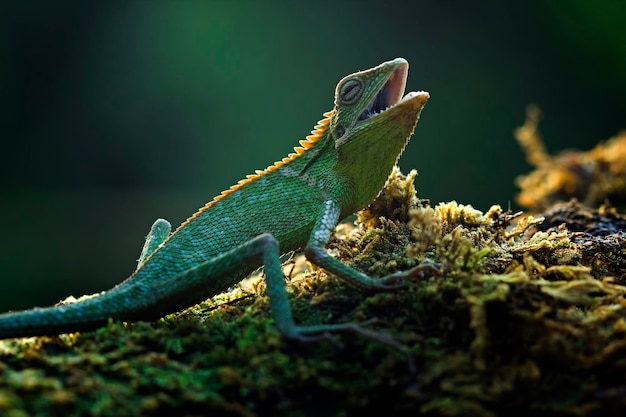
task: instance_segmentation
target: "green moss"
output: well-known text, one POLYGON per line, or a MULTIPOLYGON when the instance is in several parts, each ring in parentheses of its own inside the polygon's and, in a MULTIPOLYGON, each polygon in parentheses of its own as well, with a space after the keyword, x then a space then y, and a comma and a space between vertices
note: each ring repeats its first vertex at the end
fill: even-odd
MULTIPOLYGON (((383 194, 359 216, 358 226, 343 225, 329 247, 345 262, 376 277, 408 268, 430 258, 441 264, 441 274, 418 278, 405 288, 389 292, 370 294, 346 286, 320 269, 309 270, 301 258, 286 266, 294 314, 298 322, 310 324, 373 320, 369 335, 334 334, 327 340, 303 344, 285 341, 273 325, 261 277, 253 277, 233 290, 155 322, 111 323, 97 331, 53 337, 0 341, 0 414, 11 416, 38 415, 224 415, 243 416, 266 415, 417 415, 592 415, 612 412, 626 406, 623 394, 626 346, 626 291, 613 271, 620 271, 622 254, 619 246, 596 257, 589 255, 590 244, 607 245, 616 236, 587 236, 544 220, 508 213, 495 206, 484 214, 470 207, 448 202, 433 208, 416 199, 412 183, 415 174, 405 177, 395 170, 383 194)), ((606 213, 588 213, 580 218, 600 220, 611 217, 606 213)), ((613 212, 614 222, 623 219, 613 212)), ((578 205, 568 209, 582 211, 578 205)))

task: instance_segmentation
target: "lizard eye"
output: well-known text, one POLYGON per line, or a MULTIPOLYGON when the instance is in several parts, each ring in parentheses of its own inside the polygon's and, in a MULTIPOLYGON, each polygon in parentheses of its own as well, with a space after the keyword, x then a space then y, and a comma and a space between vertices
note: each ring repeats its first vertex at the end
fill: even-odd
POLYGON ((339 92, 339 99, 342 104, 349 105, 353 104, 358 101, 361 97, 363 93, 363 85, 361 81, 357 78, 353 78, 345 81, 341 86, 339 92))

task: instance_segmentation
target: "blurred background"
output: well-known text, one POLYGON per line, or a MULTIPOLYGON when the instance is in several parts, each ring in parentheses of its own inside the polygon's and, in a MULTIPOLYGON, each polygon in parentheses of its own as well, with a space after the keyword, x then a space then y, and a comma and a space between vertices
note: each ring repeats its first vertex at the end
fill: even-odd
POLYGON ((540 127, 550 152, 566 148, 589 149, 626 127, 626 32, 623 28, 626 3, 586 0, 505 2, 490 0, 481 2, 441 1, 384 2, 363 0, 318 2, 188 1, 57 1, 1 2, 0 73, 2 148, 0 210, 3 234, 0 246, 0 311, 52 304, 63 298, 107 289, 131 274, 151 223, 160 216, 177 225, 228 185, 288 154, 332 105, 334 86, 342 76, 401 55, 411 63, 407 90, 428 90, 431 95, 415 134, 400 162, 403 172, 416 167, 418 196, 436 202, 454 200, 486 211, 492 203, 515 208, 515 177, 530 170, 511 132, 523 123, 526 105, 536 103, 544 112, 540 127))

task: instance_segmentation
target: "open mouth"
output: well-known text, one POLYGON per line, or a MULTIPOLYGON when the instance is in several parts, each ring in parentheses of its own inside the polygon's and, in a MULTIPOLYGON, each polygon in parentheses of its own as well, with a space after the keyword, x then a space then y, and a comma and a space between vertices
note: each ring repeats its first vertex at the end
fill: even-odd
POLYGON ((404 64, 399 66, 391 75, 366 108, 358 117, 358 121, 364 121, 383 112, 401 101, 405 89, 408 71, 408 65, 404 64))

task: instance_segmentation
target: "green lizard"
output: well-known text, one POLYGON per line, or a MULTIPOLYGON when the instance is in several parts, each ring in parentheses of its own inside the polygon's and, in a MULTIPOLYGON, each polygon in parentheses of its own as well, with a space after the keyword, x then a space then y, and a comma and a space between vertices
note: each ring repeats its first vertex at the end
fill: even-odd
POLYGON ((302 248, 308 260, 348 282, 365 289, 386 290, 404 286, 405 280, 423 271, 424 265, 375 280, 331 257, 324 248, 339 221, 367 205, 380 191, 413 132, 422 109, 429 97, 427 92, 411 92, 403 97, 408 71, 408 61, 398 58, 369 69, 346 76, 337 84, 333 110, 327 113, 295 151, 264 170, 248 176, 213 199, 171 233, 170 223, 161 219, 155 222, 144 246, 137 269, 130 277, 110 290, 74 303, 0 314, 0 338, 48 335, 93 329, 105 325, 111 319, 127 321, 152 320, 193 305, 227 289, 264 265, 271 311, 278 329, 286 338, 305 339, 317 337, 329 331, 361 329, 357 323, 298 326, 293 320, 281 267, 280 254, 302 248))

